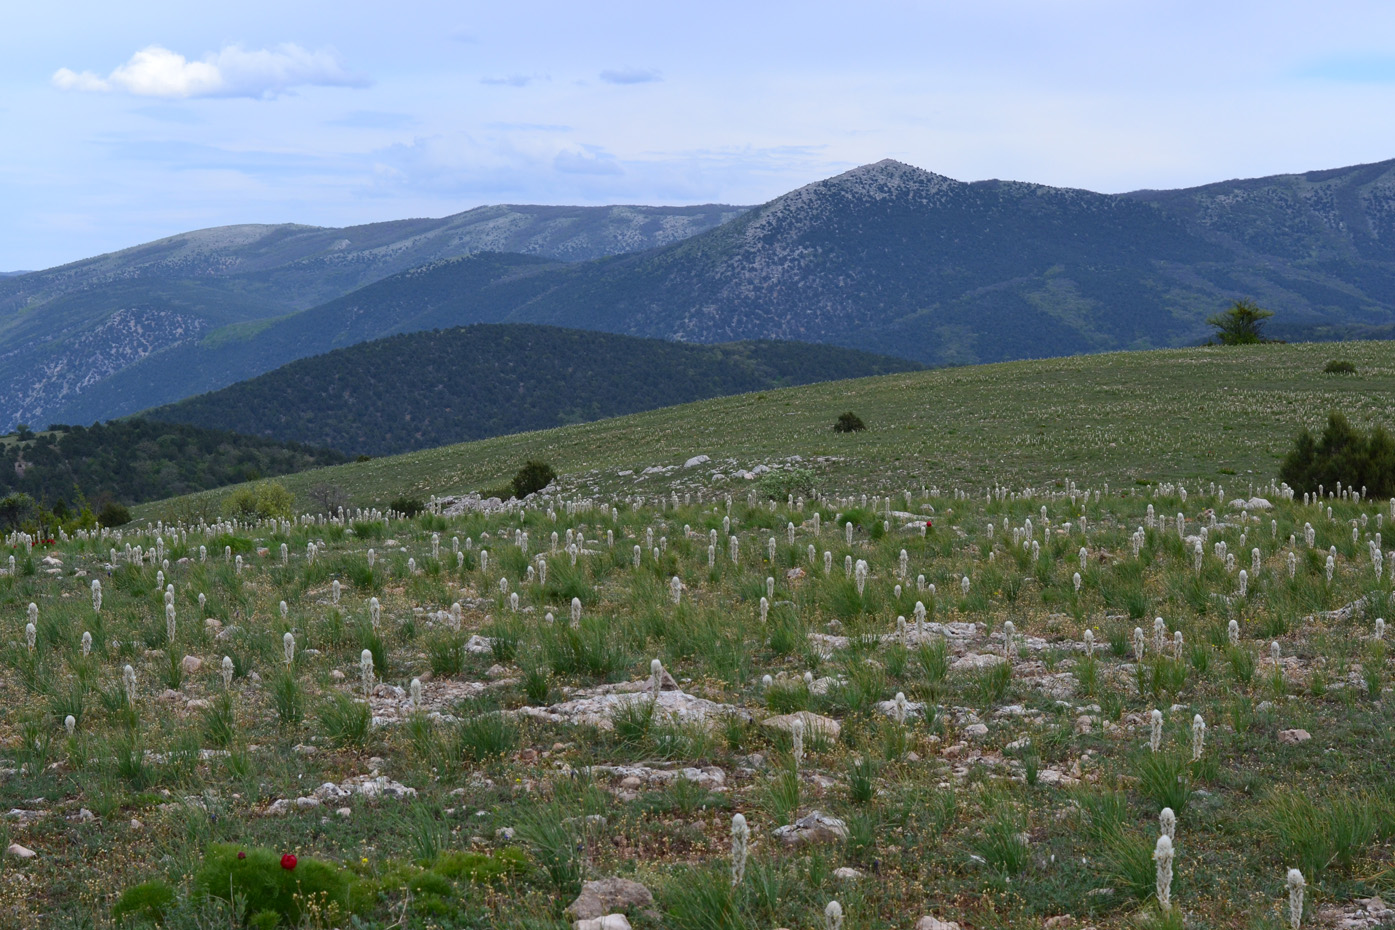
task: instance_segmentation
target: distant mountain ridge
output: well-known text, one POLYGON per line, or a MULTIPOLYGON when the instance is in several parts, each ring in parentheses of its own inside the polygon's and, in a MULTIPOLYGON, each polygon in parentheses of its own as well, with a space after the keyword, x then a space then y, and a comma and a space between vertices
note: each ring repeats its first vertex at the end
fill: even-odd
MULTIPOLYGON (((1395 162, 1215 184, 1183 191, 1141 191, 1117 196, 1010 181, 962 182, 887 159, 801 188, 691 235, 653 248, 571 263, 547 256, 491 252, 427 261, 304 310, 254 317, 236 301, 257 302, 249 289, 222 298, 223 328, 179 334, 193 307, 207 306, 207 280, 182 279, 166 291, 169 304, 162 312, 132 284, 126 302, 145 308, 123 330, 150 334, 148 348, 134 335, 120 351, 93 346, 89 372, 66 356, 50 365, 44 352, 27 352, 24 404, 12 379, 6 387, 13 331, 39 324, 34 315, 0 316, 0 404, 82 422, 122 414, 231 384, 302 357, 398 333, 482 323, 535 323, 697 343, 776 339, 832 344, 941 365, 1197 343, 1209 333, 1204 319, 1238 297, 1251 297, 1278 313, 1273 326, 1289 339, 1384 332, 1395 323, 1395 162)), ((2 295, 34 275, 0 283, 2 295)), ((41 329, 62 317, 51 307, 41 329)))
POLYGON ((576 261, 667 244, 725 222, 746 208, 720 205, 677 207, 563 207, 486 206, 444 218, 404 220, 337 229, 290 224, 229 226, 195 231, 43 271, 0 277, 0 417, 10 425, 23 420, 44 421, 109 377, 146 358, 172 348, 239 338, 269 321, 324 302, 393 274, 448 258, 494 250, 536 255, 559 261, 576 261))
POLYGON ((720 396, 802 384, 916 370, 914 363, 831 346, 768 341, 714 345, 697 345, 535 325, 486 324, 398 335, 299 360, 252 379, 143 413, 148 418, 336 449, 347 454, 386 455, 517 432, 545 429, 720 396))

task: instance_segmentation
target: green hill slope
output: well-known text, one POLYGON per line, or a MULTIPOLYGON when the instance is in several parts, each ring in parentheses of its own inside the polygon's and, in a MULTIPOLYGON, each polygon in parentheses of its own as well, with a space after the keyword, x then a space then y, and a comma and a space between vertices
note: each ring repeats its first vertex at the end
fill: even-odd
POLYGON ((498 487, 529 457, 546 459, 580 492, 651 494, 685 486, 685 459, 704 453, 714 460, 701 468, 705 478, 715 469, 728 477, 721 485, 742 496, 753 484, 730 476, 763 463, 812 469, 818 487, 897 490, 922 484, 983 490, 999 483, 1019 488, 1066 480, 1219 482, 1237 490, 1272 479, 1299 426, 1320 427, 1329 409, 1340 409, 1360 426, 1395 420, 1395 343, 1366 342, 1193 349, 1109 354, 916 372, 727 397, 587 424, 497 438, 299 474, 284 480, 299 493, 321 482, 342 486, 359 504, 382 503, 399 494, 449 494, 498 487), (830 426, 844 410, 854 410, 869 426, 866 432, 839 436, 830 426), (1359 371, 1349 376, 1322 373, 1331 358, 1351 360, 1359 371), (668 473, 641 474, 649 466, 673 466, 668 473))
POLYGON ((504 434, 594 420, 728 394, 919 368, 913 363, 830 346, 770 341, 707 346, 540 326, 483 325, 391 337, 297 361, 259 377, 145 413, 145 417, 334 448, 350 454, 382 455, 504 434))
POLYGON ((0 437, 0 497, 14 493, 26 494, 48 507, 62 503, 75 512, 83 500, 97 508, 104 501, 132 504, 344 462, 347 457, 332 450, 183 424, 161 423, 135 418, 87 427, 56 425, 45 431, 0 437))

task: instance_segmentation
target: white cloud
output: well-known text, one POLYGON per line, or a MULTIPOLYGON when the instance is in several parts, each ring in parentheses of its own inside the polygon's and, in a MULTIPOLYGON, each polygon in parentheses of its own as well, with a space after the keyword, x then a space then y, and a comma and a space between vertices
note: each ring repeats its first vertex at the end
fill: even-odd
POLYGON ((554 167, 561 172, 571 174, 604 175, 615 175, 624 174, 623 169, 615 157, 593 146, 585 146, 580 149, 570 148, 558 152, 554 159, 554 167))
POLYGON ((651 69, 628 68, 612 69, 601 71, 598 78, 607 83, 624 85, 657 82, 662 80, 662 75, 659 71, 651 69))
POLYGON ((287 42, 272 49, 248 50, 233 44, 195 61, 155 44, 139 51, 104 78, 87 70, 80 73, 61 67, 51 78, 58 89, 93 92, 123 92, 138 96, 170 98, 231 97, 274 98, 298 86, 365 86, 367 81, 346 71, 332 51, 311 51, 287 42))
POLYGON ((500 76, 487 76, 480 79, 480 83, 487 85, 498 86, 523 87, 535 80, 535 75, 514 74, 500 76))

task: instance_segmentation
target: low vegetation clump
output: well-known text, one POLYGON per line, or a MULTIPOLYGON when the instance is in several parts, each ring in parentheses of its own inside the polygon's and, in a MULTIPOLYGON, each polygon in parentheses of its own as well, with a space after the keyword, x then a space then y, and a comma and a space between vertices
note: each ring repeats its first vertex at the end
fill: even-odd
POLYGON ((9 854, 0 906, 12 926, 547 928, 621 912, 634 928, 914 927, 926 916, 967 927, 1278 927, 1365 920, 1373 896, 1394 894, 1395 807, 1384 776, 1395 747, 1387 640, 1391 504, 1347 483, 1304 494, 1279 481, 1055 483, 1013 490, 1001 484, 828 487, 824 473, 810 467, 788 491, 694 467, 625 497, 566 492, 550 481, 524 499, 364 509, 58 532, 51 547, 17 531, 7 538, 16 562, 0 565, 0 806, 9 854))
POLYGON ((556 479, 557 474, 550 464, 537 460, 528 460, 515 474, 511 483, 511 489, 513 497, 520 499, 527 497, 544 489, 556 479))
POLYGON ((1280 466, 1280 477, 1299 493, 1318 495, 1325 489, 1339 490, 1343 487, 1357 490, 1364 495, 1383 498, 1395 495, 1395 438, 1382 426, 1377 425, 1369 431, 1358 430, 1340 412, 1332 412, 1320 436, 1315 438, 1307 428, 1300 431, 1291 450, 1280 466))
POLYGON ((1352 362, 1344 360, 1329 360, 1324 367, 1323 372, 1329 374, 1356 374, 1357 368, 1352 362))
POLYGON ((841 414, 833 426, 834 432, 841 433, 849 433, 865 431, 867 427, 861 418, 856 414, 850 411, 841 414))

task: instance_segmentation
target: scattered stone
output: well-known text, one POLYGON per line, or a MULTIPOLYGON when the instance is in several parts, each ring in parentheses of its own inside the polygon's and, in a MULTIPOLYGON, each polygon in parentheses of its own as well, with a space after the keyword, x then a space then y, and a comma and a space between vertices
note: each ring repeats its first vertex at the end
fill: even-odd
POLYGON ((622 914, 609 914, 597 918, 577 920, 573 924, 573 930, 631 930, 631 926, 627 918, 622 914))
POLYGON ((825 814, 815 809, 809 814, 797 820, 792 824, 777 828, 773 834, 787 845, 814 844, 845 840, 849 834, 848 828, 843 820, 825 814))
POLYGON ((22 859, 29 859, 33 858, 37 855, 35 851, 17 843, 11 843, 6 850, 6 854, 10 856, 22 859))
POLYGON ((985 724, 979 723, 975 723, 968 726, 964 729, 964 734, 973 739, 980 739, 985 738, 988 734, 988 728, 985 724))
POLYGON ((831 740, 837 740, 841 732, 841 725, 834 719, 806 711, 799 711, 795 713, 769 717, 762 721, 763 726, 792 733, 795 720, 802 721, 806 737, 818 731, 831 740))
POLYGON ((940 920, 936 917, 927 915, 921 918, 915 925, 915 930, 961 930, 960 926, 957 922, 940 920))
MULTIPOLYGON (((516 713, 552 722, 594 726, 602 730, 613 730, 613 718, 624 706, 654 700, 644 681, 593 689, 584 696, 547 707, 525 707, 518 709, 516 713)), ((743 708, 699 698, 679 690, 661 690, 656 703, 655 718, 715 725, 717 719, 732 715, 746 719, 750 714, 743 708)))
POLYGON ((610 877, 584 883, 580 895, 566 908, 566 914, 574 920, 579 921, 606 919, 605 915, 613 916, 620 912, 631 912, 638 911, 657 919, 653 909, 654 900, 651 892, 640 882, 618 877, 610 877))
POLYGON ((842 881, 855 881, 861 879, 863 874, 860 870, 849 867, 841 867, 834 870, 833 877, 842 881))
POLYGON ((1295 745, 1307 741, 1311 739, 1311 735, 1308 731, 1301 729, 1289 729, 1278 732, 1278 738, 1281 743, 1287 745, 1295 745))
POLYGON ((975 671, 993 667, 1007 661, 1000 655, 990 653, 982 654, 969 652, 965 654, 953 662, 950 667, 952 671, 975 671))
POLYGON ((187 655, 182 658, 181 665, 182 669, 185 674, 191 675, 199 671, 203 663, 203 659, 191 655, 187 655))
POLYGON ((20 809, 16 808, 9 811, 5 816, 6 819, 17 822, 19 826, 24 827, 30 826, 47 816, 46 811, 20 809))
POLYGON ((1342 930, 1375 930, 1375 928, 1389 926, 1389 921, 1395 917, 1395 909, 1390 909, 1378 895, 1367 899, 1357 899, 1347 906, 1328 905, 1318 910, 1315 923, 1320 926, 1338 927, 1342 930))
POLYGON ((685 461, 684 468, 689 468, 698 466, 710 462, 710 457, 704 454, 700 454, 685 461))

